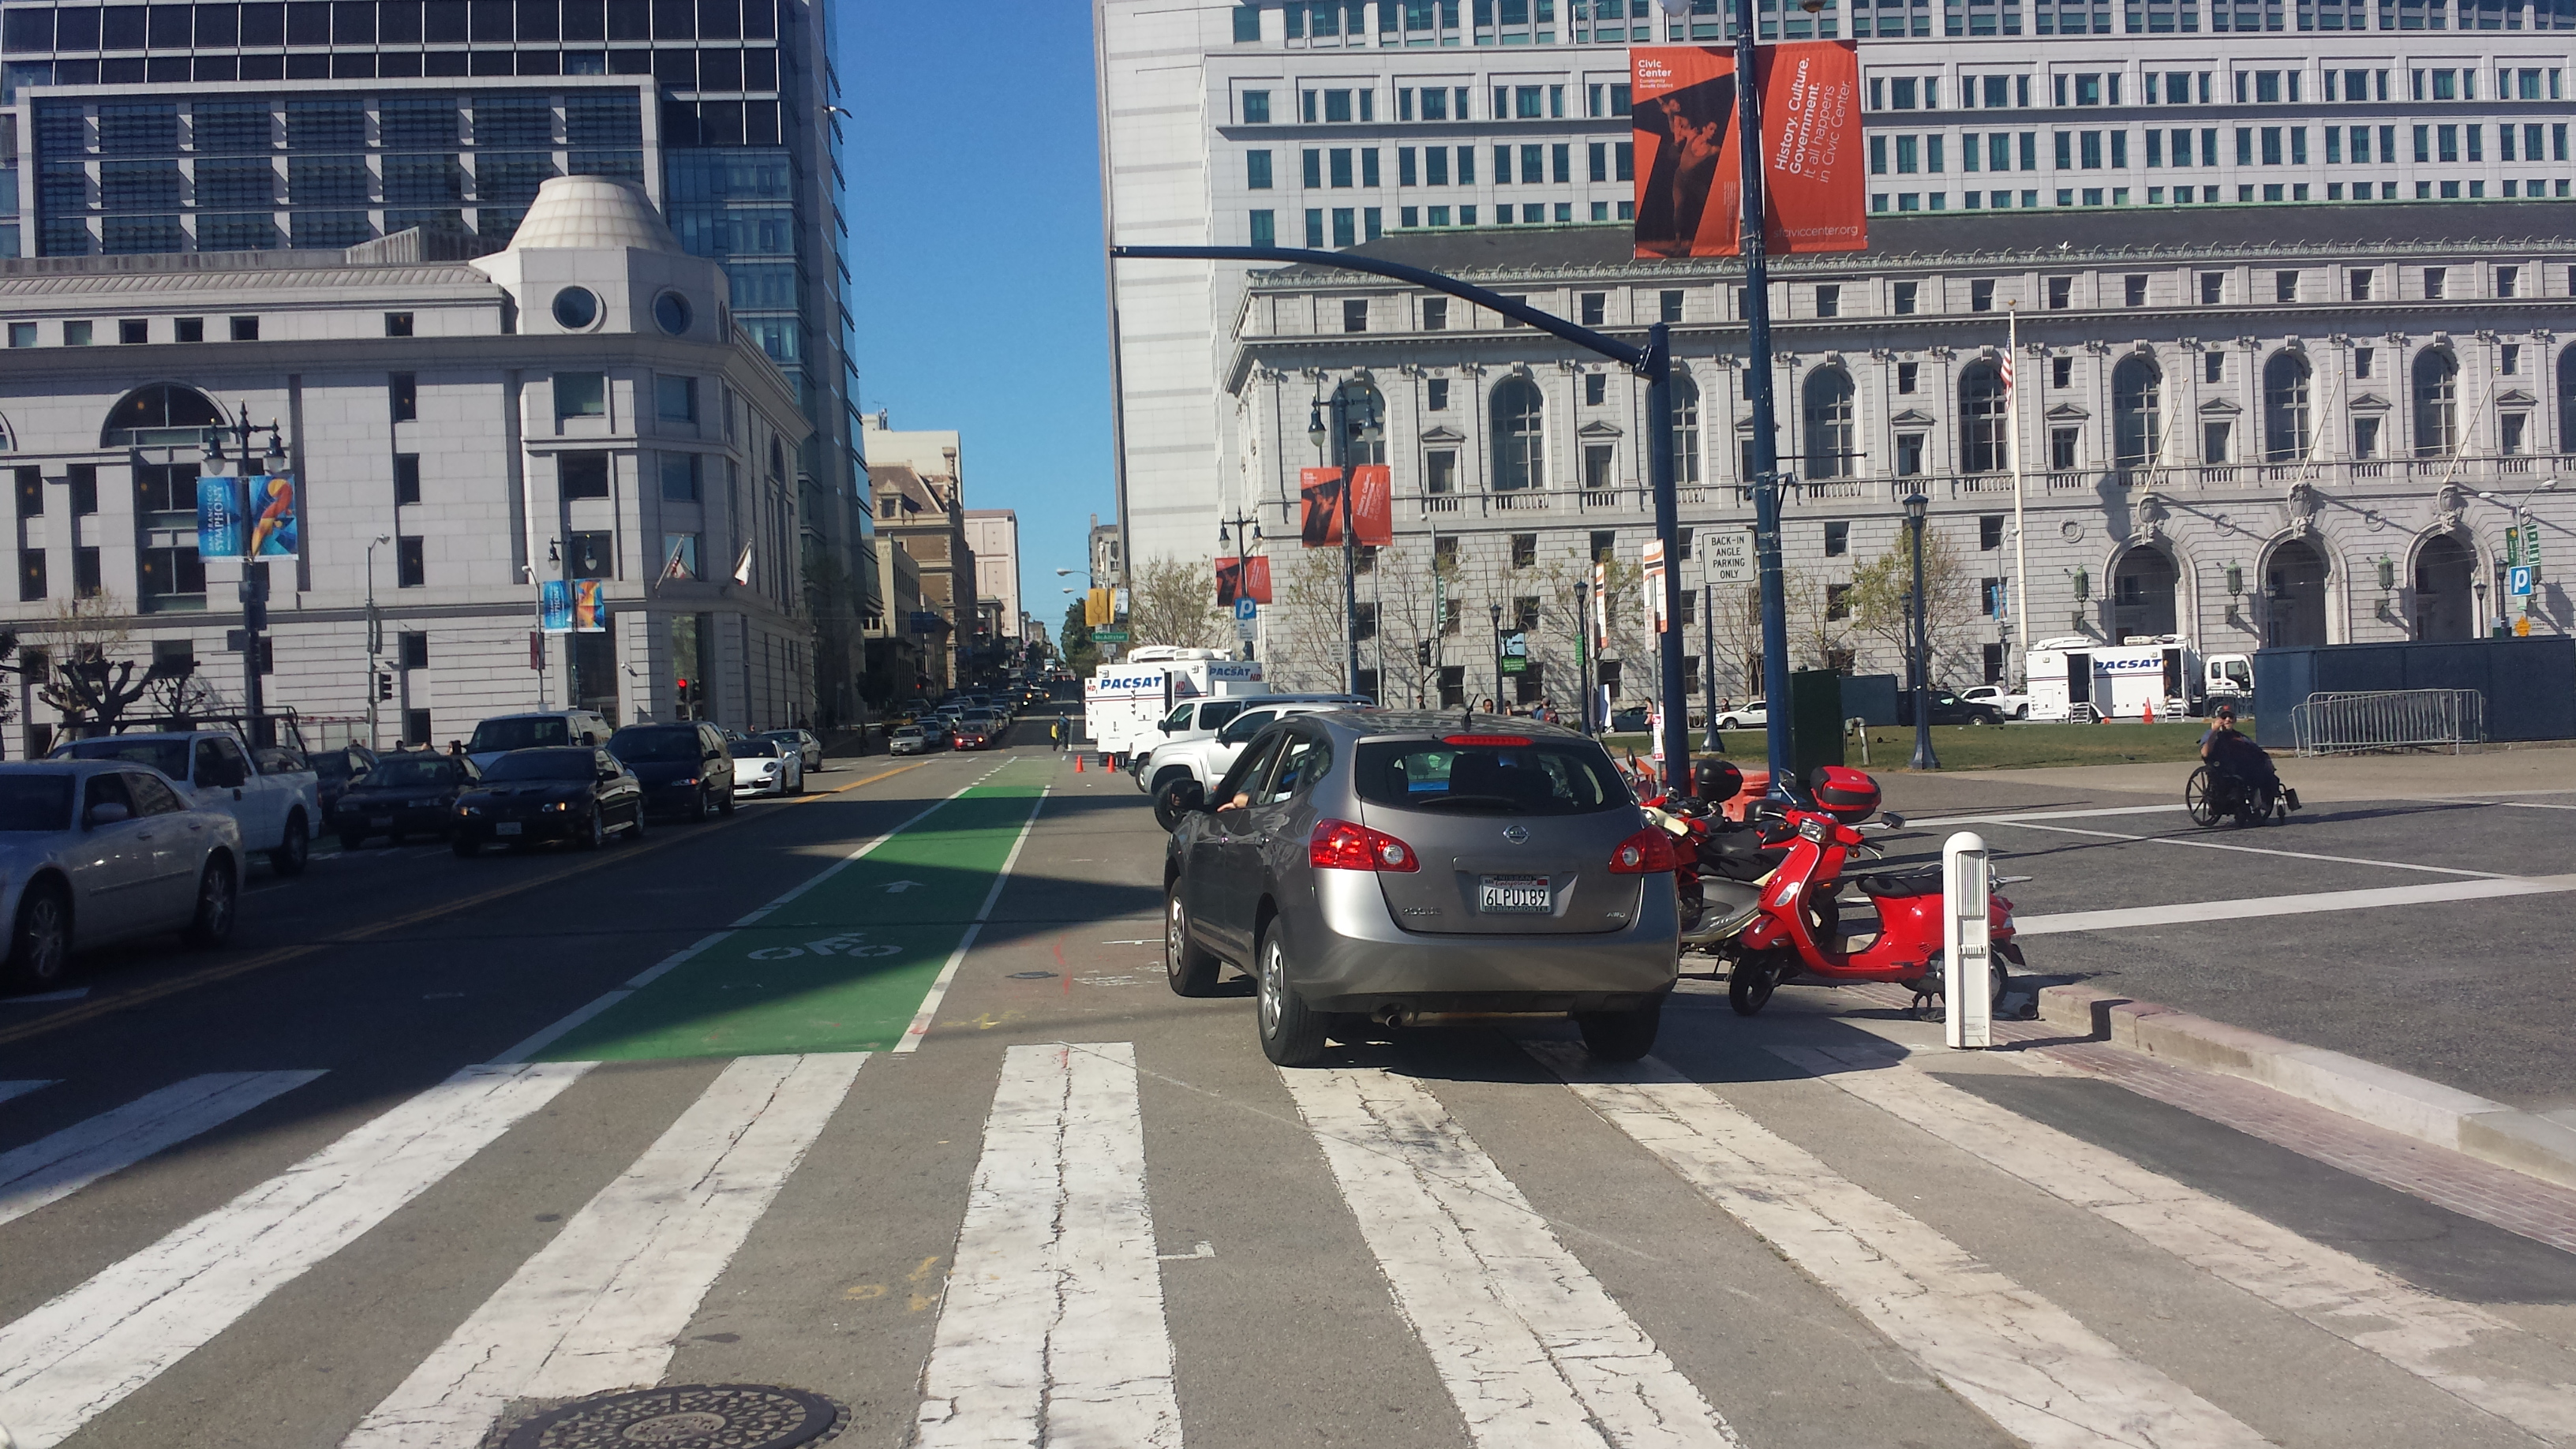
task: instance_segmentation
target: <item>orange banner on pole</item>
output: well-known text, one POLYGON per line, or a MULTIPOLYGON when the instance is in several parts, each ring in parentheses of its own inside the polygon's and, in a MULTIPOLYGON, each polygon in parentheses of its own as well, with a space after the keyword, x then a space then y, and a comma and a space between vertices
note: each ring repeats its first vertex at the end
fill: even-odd
MULTIPOLYGON (((1341 469, 1326 467, 1300 470, 1301 540, 1307 547, 1338 546, 1341 542, 1341 469)), ((1363 546, 1382 547, 1392 546, 1391 470, 1388 465, 1359 465, 1352 468, 1352 517, 1357 542, 1363 546)))
POLYGON ((1240 599, 1247 597, 1257 604, 1267 605, 1273 603, 1268 556, 1220 557, 1214 560, 1218 605, 1230 608, 1240 599))
MULTIPOLYGON (((1738 151, 1735 58, 1731 48, 1668 46, 1632 49, 1632 122, 1636 151, 1635 255, 1639 257, 1733 256, 1740 253, 1741 163, 1738 151)), ((1765 150, 1765 250, 1773 255, 1861 250, 1867 246, 1856 46, 1844 40, 1765 45, 1756 52, 1765 150)))

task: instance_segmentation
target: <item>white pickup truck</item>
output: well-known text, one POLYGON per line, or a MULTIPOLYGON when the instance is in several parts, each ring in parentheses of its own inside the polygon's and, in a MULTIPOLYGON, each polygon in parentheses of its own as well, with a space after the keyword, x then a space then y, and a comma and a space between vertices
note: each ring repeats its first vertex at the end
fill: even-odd
POLYGON ((236 821, 245 850, 266 852, 277 875, 294 876, 305 870, 311 842, 322 825, 317 776, 309 769, 262 772, 238 736, 222 729, 113 735, 72 741, 53 751, 53 758, 126 761, 149 766, 173 781, 190 807, 227 814, 236 821))
POLYGON ((1136 772, 1137 784, 1152 797, 1157 822, 1168 831, 1178 822, 1181 812, 1176 791, 1184 783, 1195 783, 1203 790, 1212 790, 1232 766, 1243 749, 1262 728, 1283 715, 1327 711, 1368 706, 1365 696, 1304 695, 1254 696, 1240 700, 1241 710, 1213 733, 1194 731, 1156 746, 1136 772))

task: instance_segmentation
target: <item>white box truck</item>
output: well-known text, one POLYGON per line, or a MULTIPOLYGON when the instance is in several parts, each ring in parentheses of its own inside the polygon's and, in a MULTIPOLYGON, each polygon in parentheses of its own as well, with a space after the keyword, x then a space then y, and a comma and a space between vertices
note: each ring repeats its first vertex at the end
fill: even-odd
POLYGON ((2028 652, 2026 681, 2030 721, 2089 722, 2105 719, 2165 719, 2202 714, 2212 699, 2250 699, 2252 691, 2251 659, 2245 654, 2202 655, 2181 636, 2131 636, 2114 645, 2084 635, 2044 639, 2028 652))
POLYGON ((1165 646, 1148 646, 1131 651, 1129 659, 1099 666, 1085 685, 1084 737, 1088 746, 1119 756, 1143 754, 1165 738, 1157 726, 1179 702, 1218 695, 1259 692, 1264 675, 1261 662, 1227 659, 1214 650, 1165 646))

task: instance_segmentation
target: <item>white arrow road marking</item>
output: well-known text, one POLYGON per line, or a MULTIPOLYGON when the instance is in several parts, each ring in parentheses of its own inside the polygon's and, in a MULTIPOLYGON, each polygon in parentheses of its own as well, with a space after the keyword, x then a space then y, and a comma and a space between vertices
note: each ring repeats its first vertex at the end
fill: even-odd
POLYGON ((1813 1277, 1967 1401, 2033 1449, 2097 1449, 2107 1445, 2186 1449, 2259 1449, 2267 1440, 2159 1370, 2133 1359, 2061 1308, 1996 1271, 1907 1213, 1866 1191, 1708 1090, 1653 1060, 1617 1068, 1592 1061, 1578 1046, 1554 1041, 1523 1043, 1600 1115, 1664 1161, 1683 1179, 1813 1277))
POLYGON ((278 1071, 262 1073, 221 1073, 196 1076, 159 1090, 0 1156, 0 1225, 72 1194, 91 1183, 228 1120, 280 1094, 325 1075, 320 1071, 278 1071))
POLYGON ((2319 1244, 2243 1209, 2143 1168, 2101 1147, 2012 1113, 1880 1052, 1772 1047, 1774 1054, 2052 1196, 2092 1212, 2194 1266, 2553 1444, 2576 1443, 2576 1358, 2483 1309, 2426 1293, 2338 1249, 2319 1244))
POLYGON ((511 1398, 567 1398, 659 1380, 691 1316, 843 1099, 867 1053, 737 1058, 631 1167, 602 1191, 439 1347, 343 1441, 343 1449, 405 1449, 475 1445, 511 1398))
POLYGON ((922 887, 922 883, 906 879, 890 882, 881 887, 882 892, 892 894, 901 894, 911 889, 922 887))
POLYGON ((1169 1339, 1144 1175, 1144 1148, 1133 1045, 1109 1043, 1011 1047, 1006 1054, 923 1381, 914 1446, 918 1449, 1043 1444, 1177 1449, 1182 1440, 1169 1339))
POLYGON ((376 1226, 577 1080, 592 1063, 547 1063, 504 1067, 469 1067, 398 1105, 291 1167, 0 1329, 0 1415, 23 1449, 49 1449, 229 1327, 274 1292, 376 1226))
POLYGON ((1478 1449, 1718 1449, 1738 1443, 1722 1418, 1557 1238, 1523 1195, 1420 1083, 1372 1069, 1301 1069, 1281 1072, 1291 1096, 1313 1133, 1402 1311, 1417 1332, 1478 1449))

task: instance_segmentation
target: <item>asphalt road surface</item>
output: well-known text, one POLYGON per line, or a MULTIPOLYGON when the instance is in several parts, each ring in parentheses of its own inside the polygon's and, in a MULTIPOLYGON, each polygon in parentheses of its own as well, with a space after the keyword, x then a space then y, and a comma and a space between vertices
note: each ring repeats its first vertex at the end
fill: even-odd
MULTIPOLYGON (((853 1445, 1346 1446, 2524 1446, 2576 1439, 2576 1194, 2530 1194, 2523 1231, 2386 1185, 2366 1141, 2329 1165, 2300 1138, 2318 1123, 2236 1097, 2186 1081, 2126 1082, 2025 1028, 2017 1050, 1944 1055, 1937 1031, 1877 997, 1790 987, 1752 1022, 1699 980, 1674 999, 1653 1060, 1605 1071, 1552 1023, 1426 1027, 1283 1074, 1260 1057, 1247 992, 1184 1001, 1160 977, 1161 841, 1132 782, 1046 750, 1039 722, 1014 749, 921 761, 840 761, 807 799, 746 804, 729 822, 657 826, 642 844, 455 859, 433 846, 365 850, 252 892, 227 952, 130 951, 89 962, 80 999, 0 1005, 0 1418, 25 1446, 469 1446, 556 1403, 651 1384, 783 1385, 838 1401, 853 1445)), ((2027 918, 2388 883, 2361 867, 1981 824, 2042 877, 2016 892, 2027 918)), ((2321 855, 2430 860, 2409 817, 2364 813, 2244 838, 2321 855)), ((2177 927, 2168 955, 2214 973, 2282 975, 2272 916, 2177 927)), ((2031 939, 2035 966, 2069 976, 2125 970, 2160 934, 2099 924, 2031 939)), ((2443 905, 2390 907, 2309 966, 2407 990, 2398 924, 2443 905)), ((1891 792, 1959 814, 2120 808, 1932 781, 1891 792)), ((2563 845, 2539 838, 2459 846, 2461 869, 2563 872, 2563 845)), ((627 1442, 716 1443, 676 1400, 627 1442)), ((2161 836, 2174 824, 2150 814, 2069 819, 2065 827, 2161 836)))

